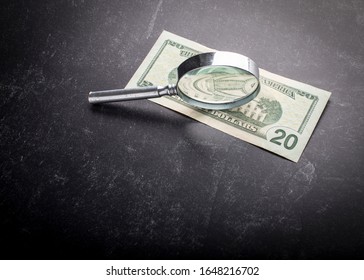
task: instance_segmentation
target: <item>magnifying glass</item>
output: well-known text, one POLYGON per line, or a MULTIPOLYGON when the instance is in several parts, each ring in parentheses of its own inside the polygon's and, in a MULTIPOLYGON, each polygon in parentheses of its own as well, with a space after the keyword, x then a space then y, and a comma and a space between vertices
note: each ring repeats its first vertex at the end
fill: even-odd
POLYGON ((249 102, 259 93, 260 88, 258 67, 254 61, 247 57, 236 53, 218 51, 198 54, 189 58, 180 64, 177 69, 177 75, 178 79, 176 85, 141 87, 137 88, 96 91, 90 92, 88 99, 90 103, 95 104, 132 100, 156 98, 167 95, 170 96, 177 95, 184 101, 189 104, 200 108, 218 110, 228 109, 240 106, 249 102))

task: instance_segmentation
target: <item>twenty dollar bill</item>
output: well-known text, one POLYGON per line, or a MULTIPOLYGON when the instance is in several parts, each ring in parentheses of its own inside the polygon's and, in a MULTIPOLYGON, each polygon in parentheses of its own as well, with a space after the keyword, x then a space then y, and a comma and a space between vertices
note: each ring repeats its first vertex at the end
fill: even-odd
MULTIPOLYGON (((181 113, 226 133, 275 153, 293 161, 298 161, 327 103, 331 93, 260 69, 260 76, 261 88, 257 97, 249 103, 237 108, 222 111, 199 109, 184 102, 178 97, 164 97, 150 100, 161 105, 181 113)), ((177 80, 176 67, 186 59, 198 53, 211 51, 211 49, 171 33, 164 31, 129 82, 127 87, 142 87, 142 86, 175 84, 177 80)))

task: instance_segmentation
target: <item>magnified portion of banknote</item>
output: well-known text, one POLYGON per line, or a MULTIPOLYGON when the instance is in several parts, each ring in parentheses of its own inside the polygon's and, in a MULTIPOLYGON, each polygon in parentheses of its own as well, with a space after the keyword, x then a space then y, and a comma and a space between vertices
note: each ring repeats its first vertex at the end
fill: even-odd
MULTIPOLYGON (((243 140, 263 148, 295 162, 298 161, 332 93, 260 69, 260 78, 261 88, 257 97, 245 105, 233 109, 220 111, 201 109, 192 106, 184 102, 178 97, 164 97, 150 100, 161 105, 181 113, 210 126, 243 140)), ((173 84, 177 82, 177 76, 176 67, 186 59, 196 54, 211 51, 211 49, 189 40, 168 32, 164 31, 127 85, 129 87, 173 84)), ((211 82, 216 87, 223 89, 225 81, 221 78, 211 82)))

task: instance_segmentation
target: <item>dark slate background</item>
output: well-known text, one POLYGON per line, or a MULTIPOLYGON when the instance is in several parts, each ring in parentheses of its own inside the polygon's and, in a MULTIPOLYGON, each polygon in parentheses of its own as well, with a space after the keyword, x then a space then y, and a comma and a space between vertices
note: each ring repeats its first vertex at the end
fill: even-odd
POLYGON ((235 1, 231 0, 193 1, 85 1, 6 1, 0 10, 1 32, 0 63, 0 258, 5 259, 213 259, 351 259, 364 258, 364 174, 363 170, 364 40, 364 2, 360 0, 344 1, 235 1), (139 101, 96 107, 88 105, 87 94, 90 90, 124 87, 164 29, 216 49, 237 52, 253 58, 261 68, 333 92, 330 101, 299 162, 294 163, 147 101, 139 101))

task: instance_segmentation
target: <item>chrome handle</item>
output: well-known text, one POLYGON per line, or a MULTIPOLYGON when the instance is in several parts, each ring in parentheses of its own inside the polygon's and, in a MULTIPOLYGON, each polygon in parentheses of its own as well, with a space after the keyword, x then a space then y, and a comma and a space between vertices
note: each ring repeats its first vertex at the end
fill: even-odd
POLYGON ((155 98, 160 97, 166 95, 172 96, 177 94, 176 85, 168 85, 163 87, 159 86, 142 87, 138 88, 124 89, 106 90, 100 91, 91 91, 88 97, 89 103, 94 104, 114 102, 134 100, 143 99, 155 98))

